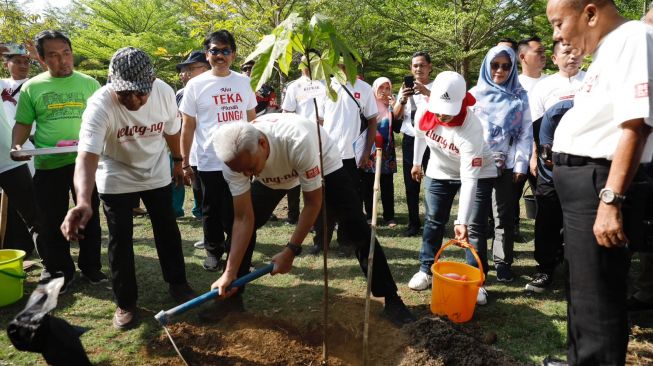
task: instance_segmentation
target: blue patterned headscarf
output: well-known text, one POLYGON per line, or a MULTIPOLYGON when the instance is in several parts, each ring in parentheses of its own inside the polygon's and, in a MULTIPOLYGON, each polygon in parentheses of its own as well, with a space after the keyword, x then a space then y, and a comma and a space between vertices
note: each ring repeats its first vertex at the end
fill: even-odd
POLYGON ((511 48, 504 46, 495 46, 489 50, 482 64, 475 92, 476 99, 475 112, 479 118, 488 122, 489 130, 487 141, 491 148, 508 138, 517 139, 522 129, 522 118, 529 107, 527 93, 518 80, 515 52, 511 48), (496 84, 492 78, 491 62, 499 55, 509 56, 512 66, 508 79, 502 84, 496 84))

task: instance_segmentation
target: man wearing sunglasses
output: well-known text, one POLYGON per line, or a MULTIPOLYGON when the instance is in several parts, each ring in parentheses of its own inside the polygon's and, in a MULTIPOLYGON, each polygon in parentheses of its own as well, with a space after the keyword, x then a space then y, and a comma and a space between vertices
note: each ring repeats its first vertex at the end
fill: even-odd
POLYGON ((186 184, 199 177, 203 195, 202 212, 206 257, 203 266, 207 271, 217 271, 218 262, 225 251, 225 233, 229 234, 233 215, 232 198, 222 173, 224 164, 217 156, 210 142, 214 133, 226 123, 236 121, 252 121, 256 116, 255 108, 257 104, 256 97, 250 85, 250 78, 229 69, 236 58, 236 45, 233 35, 225 29, 209 34, 204 42, 205 56, 211 66, 210 72, 206 72, 190 80, 184 89, 184 96, 179 107, 183 119, 181 137, 182 167, 186 184), (193 141, 196 145, 198 177, 194 174, 190 164, 190 154, 193 141))
POLYGON ((136 321, 136 302, 138 297, 133 248, 133 206, 140 198, 148 210, 164 281, 168 283, 171 296, 179 303, 192 299, 196 295, 187 283, 180 234, 171 204, 173 184, 177 186, 183 185, 179 139, 180 124, 177 115, 174 92, 170 86, 155 77, 150 58, 142 51, 130 46, 117 51, 112 58, 109 68, 110 83, 100 89, 89 99, 88 106, 83 116, 74 180, 77 195, 76 206, 69 211, 61 227, 62 234, 69 240, 80 240, 80 232, 94 213, 91 203, 91 195, 96 182, 103 205, 109 232, 108 254, 112 275, 112 287, 117 307, 113 319, 114 328, 123 330, 132 327, 136 321), (172 184, 167 147, 173 155, 174 165, 172 184))

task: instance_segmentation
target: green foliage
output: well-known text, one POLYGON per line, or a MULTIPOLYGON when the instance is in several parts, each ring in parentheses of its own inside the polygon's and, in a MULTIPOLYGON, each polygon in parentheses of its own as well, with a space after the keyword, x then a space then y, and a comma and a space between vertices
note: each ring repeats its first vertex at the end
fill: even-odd
POLYGON ((140 48, 150 55, 159 77, 173 85, 177 83, 175 65, 179 62, 192 50, 198 47, 200 42, 189 37, 188 29, 179 19, 179 8, 164 0, 79 0, 78 4, 79 10, 70 14, 74 21, 81 26, 74 27, 70 32, 76 54, 84 60, 78 65, 81 71, 102 79, 106 79, 109 61, 117 49, 128 46, 140 48))
POLYGON ((323 15, 315 14, 308 23, 297 14, 293 13, 276 27, 271 34, 265 36, 258 44, 253 52, 248 56, 246 61, 258 59, 252 70, 251 79, 251 86, 257 91, 270 77, 274 68, 278 65, 282 73, 288 74, 293 51, 309 58, 310 50, 315 49, 320 50, 322 55, 318 57, 311 56, 310 61, 311 78, 315 80, 324 80, 329 98, 336 99, 335 91, 331 88, 329 75, 335 75, 339 82, 354 81, 356 77, 356 63, 360 61, 360 56, 337 33, 332 21, 323 15), (346 73, 340 72, 338 66, 341 59, 345 65, 346 73), (316 71, 314 75, 312 69, 316 71))

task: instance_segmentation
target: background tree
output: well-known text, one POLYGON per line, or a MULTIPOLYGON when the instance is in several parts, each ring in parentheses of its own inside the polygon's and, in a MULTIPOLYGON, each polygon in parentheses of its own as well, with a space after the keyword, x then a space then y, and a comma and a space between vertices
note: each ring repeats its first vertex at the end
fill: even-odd
POLYGON ((179 7, 167 0, 79 0, 74 2, 75 8, 69 14, 72 27, 69 31, 76 55, 81 58, 78 68, 82 71, 105 82, 109 61, 117 49, 128 46, 133 46, 144 50, 152 59, 158 77, 173 85, 179 85, 175 65, 192 50, 199 47, 201 40, 190 37, 189 28, 180 16, 179 7))

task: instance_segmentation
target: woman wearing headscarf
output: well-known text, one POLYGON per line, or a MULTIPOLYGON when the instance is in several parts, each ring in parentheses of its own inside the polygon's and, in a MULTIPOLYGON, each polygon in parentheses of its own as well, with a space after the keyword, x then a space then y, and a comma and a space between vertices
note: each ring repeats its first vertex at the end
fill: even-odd
POLYGON ((498 173, 494 186, 493 199, 493 209, 495 225, 495 233, 492 252, 499 282, 511 282, 514 278, 511 267, 513 260, 514 234, 514 210, 515 198, 513 185, 524 180, 528 169, 532 145, 532 125, 527 94, 519 82, 514 50, 504 46, 495 46, 488 51, 481 67, 477 85, 470 91, 477 100, 473 110, 482 123, 484 139, 493 154, 498 173))
MULTIPOLYGON (((483 141, 482 124, 471 111, 476 99, 467 92, 465 80, 460 74, 450 71, 444 71, 436 77, 431 88, 431 95, 427 105, 418 109, 414 120, 419 122, 415 125, 416 134, 414 156, 422 156, 428 145, 431 156, 427 166, 425 190, 426 210, 422 244, 419 256, 421 269, 410 279, 409 288, 419 291, 429 288, 432 278, 431 269, 436 253, 441 247, 445 229, 455 196, 459 192, 458 216, 454 222, 454 237, 459 240, 470 242, 478 252, 484 272, 487 273, 487 241, 485 235, 488 215, 490 211, 492 190, 497 173, 495 168, 492 154, 483 141)), ((417 158, 413 163, 411 174, 418 182, 422 176, 421 161, 417 158)), ((487 303, 487 292, 483 286, 477 296, 477 303, 482 305, 487 303)), ((474 256, 468 250, 467 261, 470 265, 478 266, 474 256)))
POLYGON ((380 148, 382 152, 382 157, 380 183, 381 199, 382 203, 384 224, 390 227, 396 227, 394 204, 394 195, 393 174, 397 172, 395 145, 393 134, 393 124, 398 128, 401 124, 400 120, 393 115, 392 105, 396 102, 392 94, 392 85, 390 80, 385 77, 380 77, 374 81, 372 87, 378 109, 377 122, 377 127, 375 139, 375 146, 373 146, 368 163, 363 169, 361 185, 361 190, 366 213, 368 220, 372 217, 373 189, 375 170, 376 148, 380 148))

